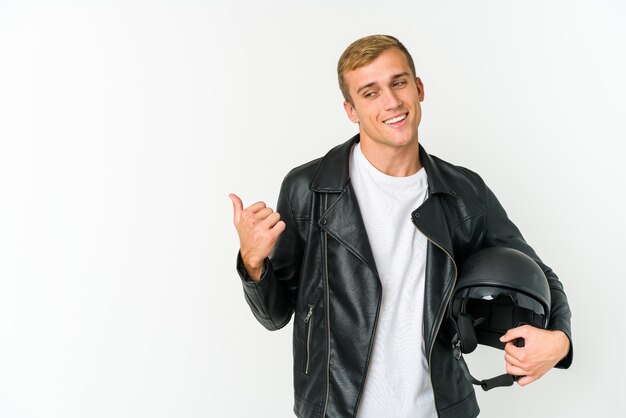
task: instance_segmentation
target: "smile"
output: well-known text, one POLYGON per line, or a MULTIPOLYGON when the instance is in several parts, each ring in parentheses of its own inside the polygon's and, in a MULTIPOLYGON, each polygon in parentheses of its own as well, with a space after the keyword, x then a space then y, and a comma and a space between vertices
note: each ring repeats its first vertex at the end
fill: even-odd
POLYGON ((403 120, 407 117, 408 113, 405 113, 394 118, 383 121, 385 124, 389 125, 397 123, 403 120))

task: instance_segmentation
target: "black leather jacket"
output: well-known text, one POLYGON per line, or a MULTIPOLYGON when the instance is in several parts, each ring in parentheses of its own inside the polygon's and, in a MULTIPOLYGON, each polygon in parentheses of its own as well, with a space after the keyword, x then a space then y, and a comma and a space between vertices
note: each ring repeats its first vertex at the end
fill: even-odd
MULTIPOLYGON (((350 182, 348 162, 351 148, 359 139, 358 135, 347 142, 332 149, 326 156, 294 169, 285 177, 276 207, 287 226, 280 238, 259 282, 250 282, 239 256, 238 265, 246 299, 258 321, 268 329, 275 330, 285 326, 295 311, 293 330, 295 413, 301 417, 356 417, 369 362, 380 305, 382 289, 357 200, 350 182)), ((476 417, 479 410, 472 385, 466 380, 452 353, 447 309, 460 267, 467 256, 483 247, 502 246, 518 249, 535 259, 549 278, 552 300, 550 328, 561 330, 570 337, 570 311, 562 285, 550 268, 543 264, 508 217, 496 198, 478 175, 467 169, 455 166, 430 155, 420 146, 420 159, 428 175, 429 198, 410 215, 414 224, 428 239, 423 328, 425 345, 438 414, 443 418, 476 417)), ((571 362, 571 352, 557 367, 568 367, 571 362)))

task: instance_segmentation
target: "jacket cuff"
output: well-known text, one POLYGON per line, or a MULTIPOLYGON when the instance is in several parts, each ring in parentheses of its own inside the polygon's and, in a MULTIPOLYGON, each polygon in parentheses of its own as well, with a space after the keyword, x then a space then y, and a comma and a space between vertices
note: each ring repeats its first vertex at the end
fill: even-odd
POLYGON ((566 369, 570 367, 573 361, 573 345, 571 337, 568 333, 562 330, 560 331, 563 331, 569 340, 569 349, 568 354, 555 365, 555 368, 566 369))
POLYGON ((265 277, 268 271, 269 259, 267 258, 264 260, 263 267, 259 281, 252 280, 246 269, 242 259, 240 250, 237 255, 236 268, 239 275, 245 286, 246 285, 254 285, 261 282, 265 277))

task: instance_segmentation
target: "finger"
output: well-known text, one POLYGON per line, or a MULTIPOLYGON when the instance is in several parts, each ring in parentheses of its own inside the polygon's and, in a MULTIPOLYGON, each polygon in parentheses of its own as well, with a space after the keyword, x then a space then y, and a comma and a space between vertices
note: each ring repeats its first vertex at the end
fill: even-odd
POLYGON ((514 340, 518 338, 524 338, 526 335, 527 327, 526 325, 514 328, 508 330, 500 339, 501 342, 508 342, 514 340))
POLYGON ((524 372, 523 374, 525 375, 532 374, 533 365, 518 358, 507 356, 505 356, 505 360, 507 367, 513 367, 524 372))
POLYGON ((518 365, 523 364, 527 360, 528 352, 523 348, 518 347, 512 342, 510 342, 505 345, 504 350, 506 356, 510 356, 518 365))
POLYGON ((279 221, 273 226, 271 230, 275 233, 277 238, 286 228, 286 225, 284 221, 280 220, 282 221, 279 221))
POLYGON ((254 217, 258 220, 262 221, 268 217, 269 215, 273 213, 273 211, 271 208, 267 207, 265 207, 254 214, 254 217))
POLYGON ((514 366, 508 363, 506 365, 506 372, 511 375, 516 376, 525 376, 529 374, 529 371, 526 370, 522 368, 514 366))
POLYGON ((507 353, 506 355, 505 353, 505 360, 506 364, 509 364, 515 367, 521 367, 522 362, 518 359, 511 355, 507 353))
POLYGON ((243 204, 241 200, 238 196, 233 193, 232 193, 228 196, 232 202, 233 206, 233 221, 236 225, 239 221, 240 217, 243 210, 243 204))
POLYGON ((514 340, 507 342, 504 347, 504 351, 508 354, 513 356, 519 358, 518 355, 522 352, 523 352, 524 347, 519 347, 515 345, 516 340, 518 339, 514 339, 514 340))
POLYGON ((246 208, 246 210, 252 212, 250 213, 255 213, 262 209, 266 207, 266 206, 265 202, 261 201, 259 201, 246 208))
POLYGON ((525 376, 516 381, 521 386, 525 386, 537 380, 537 377, 531 376, 525 376))
POLYGON ((270 228, 274 227, 276 224, 280 219, 280 215, 278 212, 274 212, 270 214, 269 214, 262 222, 265 227, 270 228))

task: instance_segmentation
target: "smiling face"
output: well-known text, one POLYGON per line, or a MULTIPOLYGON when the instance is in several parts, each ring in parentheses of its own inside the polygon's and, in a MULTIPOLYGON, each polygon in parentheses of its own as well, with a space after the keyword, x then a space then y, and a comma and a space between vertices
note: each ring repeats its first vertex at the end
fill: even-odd
POLYGON ((415 78, 404 54, 398 48, 392 48, 384 52, 369 64, 345 73, 344 77, 349 90, 352 103, 345 101, 344 107, 350 120, 359 124, 360 138, 363 146, 382 151, 392 148, 396 150, 408 147, 416 147, 418 142, 418 128, 421 118, 421 109, 420 104, 424 99, 424 89, 420 78, 415 78))

